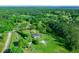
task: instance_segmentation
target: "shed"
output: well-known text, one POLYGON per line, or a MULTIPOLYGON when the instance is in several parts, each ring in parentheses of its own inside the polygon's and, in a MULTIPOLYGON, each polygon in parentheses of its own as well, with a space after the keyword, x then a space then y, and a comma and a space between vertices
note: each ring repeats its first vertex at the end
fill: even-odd
POLYGON ((31 34, 31 37, 34 38, 39 38, 40 36, 40 34, 31 34))

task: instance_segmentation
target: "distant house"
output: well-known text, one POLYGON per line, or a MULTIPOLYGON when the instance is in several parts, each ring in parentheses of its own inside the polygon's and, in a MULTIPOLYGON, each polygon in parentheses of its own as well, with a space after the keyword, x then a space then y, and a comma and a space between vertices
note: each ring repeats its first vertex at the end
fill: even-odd
POLYGON ((31 34, 31 37, 34 38, 39 38, 41 36, 38 34, 31 34))

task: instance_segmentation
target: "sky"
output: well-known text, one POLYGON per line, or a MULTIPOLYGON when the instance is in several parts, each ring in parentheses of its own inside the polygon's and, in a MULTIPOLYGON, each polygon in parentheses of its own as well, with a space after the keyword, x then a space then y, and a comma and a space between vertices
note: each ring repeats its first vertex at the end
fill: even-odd
POLYGON ((38 6, 36 5, 43 6, 47 6, 45 5, 50 6, 56 6, 67 5, 71 5, 69 6, 73 5, 76 6, 77 5, 78 7, 79 3, 79 0, 0 0, 0 6, 7 6, 8 5, 13 6, 17 6, 15 5, 20 6, 26 6, 31 5, 31 6, 35 5, 38 6))

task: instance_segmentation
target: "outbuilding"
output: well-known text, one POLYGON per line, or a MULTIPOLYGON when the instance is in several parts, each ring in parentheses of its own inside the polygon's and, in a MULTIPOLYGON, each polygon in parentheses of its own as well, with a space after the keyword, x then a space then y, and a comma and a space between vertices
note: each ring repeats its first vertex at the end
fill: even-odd
POLYGON ((40 34, 31 34, 31 37, 34 38, 39 38, 40 36, 40 34))

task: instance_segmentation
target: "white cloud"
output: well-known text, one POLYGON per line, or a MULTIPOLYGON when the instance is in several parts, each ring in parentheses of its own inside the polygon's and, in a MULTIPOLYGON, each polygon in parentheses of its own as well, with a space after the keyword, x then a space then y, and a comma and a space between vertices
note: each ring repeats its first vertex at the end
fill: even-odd
POLYGON ((0 5, 79 5, 79 0, 0 0, 0 5))

